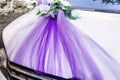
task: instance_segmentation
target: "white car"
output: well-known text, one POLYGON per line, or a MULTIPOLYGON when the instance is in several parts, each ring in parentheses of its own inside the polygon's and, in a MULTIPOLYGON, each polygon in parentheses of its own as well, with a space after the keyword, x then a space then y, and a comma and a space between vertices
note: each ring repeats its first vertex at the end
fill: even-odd
MULTIPOLYGON (((77 26, 76 24, 80 22, 82 22, 81 23, 78 28, 86 33, 91 37, 103 47, 109 52, 111 52, 111 56, 112 55, 119 61, 118 52, 120 52, 120 50, 113 47, 114 46, 118 45, 117 47, 120 47, 120 43, 117 42, 120 41, 119 35, 118 37, 118 32, 120 32, 120 23, 119 25, 120 19, 120 5, 106 4, 101 3, 100 1, 96 1, 84 0, 78 0, 74 1, 72 0, 68 0, 72 5, 73 10, 75 14, 72 14, 77 16, 82 19, 78 21, 71 20, 71 24, 72 23, 77 26), (113 43, 111 42, 116 41, 113 43), (112 54, 113 52, 115 54, 112 54), (110 45, 114 45, 112 46, 110 45)), ((9 80, 78 80, 74 78, 72 79, 67 79, 57 76, 36 71, 35 71, 32 69, 28 68, 24 66, 22 66, 13 62, 9 61, 9 59, 5 59, 3 55, 6 53, 2 52, 4 53, 0 55, 1 64, 0 64, 2 69, 5 69, 2 71, 5 77, 9 80), (2 64, 4 60, 7 60, 7 67, 4 67, 2 64)), ((3 34, 3 36, 5 35, 7 34, 3 34)), ((4 42, 4 39, 3 40, 4 42)))

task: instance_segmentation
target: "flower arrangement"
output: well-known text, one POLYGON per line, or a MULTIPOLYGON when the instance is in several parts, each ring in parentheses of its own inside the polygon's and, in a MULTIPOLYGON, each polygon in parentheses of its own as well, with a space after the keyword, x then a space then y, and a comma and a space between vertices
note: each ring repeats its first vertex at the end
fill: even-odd
MULTIPOLYGON (((47 5, 43 4, 39 4, 38 7, 38 10, 37 15, 41 16, 45 16, 43 15, 48 16, 52 16, 50 17, 55 18, 57 15, 58 10, 62 10, 64 12, 65 16, 69 18, 70 19, 75 19, 78 17, 72 16, 72 12, 71 14, 72 11, 70 3, 66 1, 55 0, 53 4, 49 4, 47 5)), ((37 6, 35 3, 34 2, 34 6, 37 6)))

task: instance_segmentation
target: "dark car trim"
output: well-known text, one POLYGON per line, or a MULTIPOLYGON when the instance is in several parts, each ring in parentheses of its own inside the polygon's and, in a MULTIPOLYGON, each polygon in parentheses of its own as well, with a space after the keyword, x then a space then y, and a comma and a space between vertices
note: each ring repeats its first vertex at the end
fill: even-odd
POLYGON ((45 73, 38 71, 33 70, 29 68, 22 66, 18 64, 14 63, 10 61, 8 61, 8 69, 11 77, 16 79, 29 80, 29 79, 36 80, 69 80, 61 77, 60 77, 45 73))

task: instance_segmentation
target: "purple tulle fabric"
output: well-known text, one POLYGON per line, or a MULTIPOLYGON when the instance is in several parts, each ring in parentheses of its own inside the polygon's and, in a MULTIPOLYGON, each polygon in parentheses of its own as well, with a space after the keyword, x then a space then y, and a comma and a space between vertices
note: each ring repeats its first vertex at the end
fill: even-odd
MULTIPOLYGON (((52 3, 56 0, 36 0, 37 4, 45 4, 52 3)), ((64 0, 60 0, 62 1, 64 0)))
MULTIPOLYGON (((69 20, 65 17, 63 12, 60 9, 58 12, 58 16, 55 18, 47 17, 43 16, 39 17, 34 21, 33 22, 29 22, 23 26, 24 27, 18 29, 18 31, 14 32, 14 33, 10 40, 5 45, 6 50, 9 58, 12 61, 16 63, 30 68, 36 70, 47 73, 66 78, 77 78, 83 80, 107 80, 103 78, 108 75, 104 73, 107 71, 114 77, 114 80, 120 80, 120 66, 118 62, 117 62, 106 52, 97 44, 91 39, 83 33, 77 30, 74 25, 71 24, 69 20), (27 29, 30 28, 32 29, 27 33, 23 30, 27 29), (19 35, 25 36, 20 38, 19 35), (29 26, 31 25, 35 25, 33 27, 29 26), (13 44, 13 47, 9 46, 13 44), (14 56, 12 55, 14 52, 14 56), (17 44, 20 43, 20 45, 17 44)), ((5 29, 3 33, 4 34, 7 29, 5 29)), ((108 80, 112 80, 109 77, 108 80)), ((15 22, 11 23, 12 24, 15 22)))

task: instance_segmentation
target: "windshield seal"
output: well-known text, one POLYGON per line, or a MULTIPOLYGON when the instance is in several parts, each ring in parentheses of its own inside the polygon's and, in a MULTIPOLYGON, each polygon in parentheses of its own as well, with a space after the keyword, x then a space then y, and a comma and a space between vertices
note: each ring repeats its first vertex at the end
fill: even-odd
POLYGON ((112 10, 102 9, 100 9, 88 8, 75 6, 72 6, 72 9, 75 9, 88 11, 94 11, 98 12, 111 13, 120 14, 120 11, 118 10, 114 10, 116 11, 112 10))

